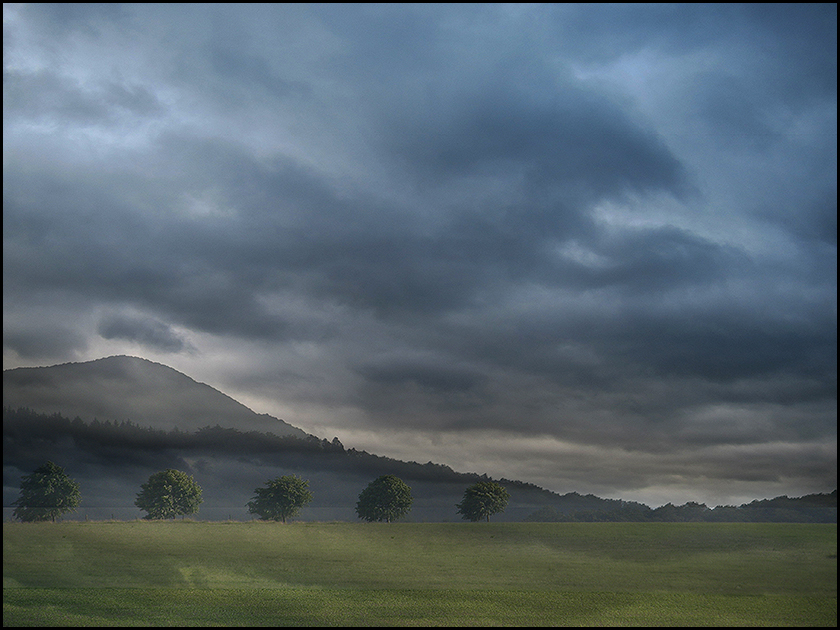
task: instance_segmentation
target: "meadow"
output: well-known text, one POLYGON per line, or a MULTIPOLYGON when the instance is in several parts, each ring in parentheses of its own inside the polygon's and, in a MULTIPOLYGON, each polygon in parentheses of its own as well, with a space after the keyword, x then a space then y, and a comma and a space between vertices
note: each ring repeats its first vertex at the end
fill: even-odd
POLYGON ((207 522, 182 520, 166 522, 130 521, 119 522, 3 523, 3 626, 131 626, 154 625, 205 626, 395 626, 546 625, 837 626, 837 524, 703 523, 315 523, 207 522))

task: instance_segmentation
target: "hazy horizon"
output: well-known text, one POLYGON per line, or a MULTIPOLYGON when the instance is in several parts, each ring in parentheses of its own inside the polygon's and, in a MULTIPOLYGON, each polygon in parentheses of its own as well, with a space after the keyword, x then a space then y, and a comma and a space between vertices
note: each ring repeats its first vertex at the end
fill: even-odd
POLYGON ((836 489, 837 5, 691 5, 490 4, 460 5, 4 4, 3 370, 83 361, 124 354, 159 362, 306 432, 372 453, 526 481, 561 494, 573 491, 658 505, 691 500, 715 506, 836 489))

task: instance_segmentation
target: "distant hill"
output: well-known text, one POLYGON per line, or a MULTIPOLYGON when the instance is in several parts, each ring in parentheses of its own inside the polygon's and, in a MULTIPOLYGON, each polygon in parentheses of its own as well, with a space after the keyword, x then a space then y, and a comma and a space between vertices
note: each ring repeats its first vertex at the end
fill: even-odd
MULTIPOLYGON (((489 477, 475 472, 457 472, 445 465, 398 460, 344 447, 338 439, 320 439, 271 416, 258 414, 226 395, 167 366, 135 357, 115 356, 88 362, 7 370, 3 374, 3 518, 11 516, 10 504, 17 498, 21 478, 50 459, 82 485, 81 509, 69 518, 138 518, 142 513, 132 504, 141 484, 160 469, 175 468, 192 474, 204 490, 204 502, 197 517, 203 520, 250 519, 245 506, 257 487, 280 475, 295 474, 309 480, 315 501, 301 513, 301 520, 354 520, 357 497, 370 481, 383 474, 394 474, 408 482, 415 500, 408 521, 461 521, 455 507, 469 485, 489 477)), ((792 499, 784 497, 744 505, 709 508, 703 504, 667 505, 653 510, 644 504, 569 492, 563 496, 523 481, 499 479, 512 496, 505 512, 491 517, 496 521, 789 521, 836 522, 836 493, 792 499)))
POLYGON ((258 414, 230 397, 206 384, 200 383, 168 366, 137 357, 113 356, 88 362, 70 363, 47 367, 9 369, 3 372, 3 406, 10 408, 24 407, 45 414, 59 413, 72 418, 77 416, 84 420, 130 421, 138 425, 168 430, 176 428, 183 431, 193 431, 202 427, 216 425, 247 431, 255 430, 306 438, 307 432, 266 414, 258 414))
MULTIPOLYGON (((414 518, 421 520, 459 519, 454 510, 467 486, 484 477, 474 473, 458 473, 441 464, 406 462, 346 448, 337 440, 322 440, 269 415, 258 414, 228 396, 169 367, 137 357, 115 356, 92 361, 35 368, 15 368, 3 372, 4 440, 4 506, 16 498, 20 477, 49 459, 62 466, 83 485, 83 507, 96 519, 115 507, 123 519, 140 514, 131 504, 140 484, 158 470, 171 467, 187 471, 206 489, 202 518, 247 517, 244 508, 254 489, 273 476, 296 473, 310 480, 316 498, 308 517, 320 520, 355 520, 354 506, 360 492, 373 479, 382 474, 398 474, 411 484, 415 498, 414 518)), ((557 494, 517 480, 504 482, 517 490, 503 520, 519 520, 542 505, 560 506, 557 494)), ((611 502, 591 496, 593 507, 603 508, 611 502)))
POLYGON ((617 509, 589 508, 566 510, 549 507, 543 507, 526 517, 525 521, 538 522, 614 522, 618 521, 647 522, 776 522, 837 523, 837 489, 829 493, 812 494, 794 498, 783 496, 749 503, 738 506, 721 506, 711 507, 691 501, 681 505, 667 504, 654 509, 638 504, 624 504, 617 509))
MULTIPOLYGON (((303 438, 214 426, 190 432, 146 428, 126 421, 71 419, 61 414, 41 414, 25 408, 3 408, 4 507, 17 498, 20 478, 48 460, 58 464, 82 486, 82 510, 74 517, 108 518, 112 513, 118 518, 137 518, 141 513, 131 505, 141 483, 158 470, 174 468, 193 474, 205 493, 199 519, 249 519, 244 507, 255 489, 270 478, 293 473, 310 481, 315 500, 301 517, 307 520, 356 520, 354 509, 359 494, 370 481, 383 474, 395 474, 409 483, 415 500, 409 520, 426 521, 460 521, 454 505, 460 501, 467 486, 489 477, 472 472, 457 472, 444 464, 409 462, 346 448, 336 439, 330 441, 312 436, 303 438)), ((626 502, 571 493, 565 497, 526 482, 502 479, 501 483, 510 491, 511 499, 506 511, 492 518, 499 521, 520 521, 542 506, 562 510, 587 508, 607 510, 617 508, 626 502)))
MULTIPOLYGON (((455 506, 468 486, 488 476, 458 472, 441 464, 408 462, 345 448, 337 439, 302 438, 210 426, 193 433, 146 428, 125 422, 71 420, 59 414, 45 415, 27 409, 3 409, 4 456, 4 518, 11 516, 10 504, 17 498, 20 478, 48 460, 58 463, 82 486, 82 506, 70 519, 137 518, 141 512, 131 504, 137 491, 153 472, 171 467, 191 473, 203 488, 205 501, 197 518, 204 520, 249 520, 244 504, 267 479, 291 473, 308 480, 316 500, 300 515, 302 520, 356 520, 354 508, 359 492, 373 479, 384 474, 396 474, 410 485, 415 502, 407 521, 459 521, 455 506)), ((660 522, 665 521, 836 522, 837 508, 836 492, 795 498, 781 497, 743 505, 711 507, 691 502, 678 506, 670 504, 654 509, 643 504, 574 493, 560 495, 526 482, 500 479, 512 497, 506 511, 493 517, 494 521, 611 521, 660 522)))
MULTIPOLYGON (((297 474, 310 480, 316 499, 308 514, 318 520, 355 520, 354 506, 360 492, 371 480, 382 474, 398 474, 411 484, 415 501, 413 517, 419 520, 459 520, 455 508, 467 486, 485 477, 475 473, 459 473, 442 464, 407 462, 346 448, 336 439, 329 443, 271 416, 258 414, 226 395, 167 366, 136 357, 116 356, 93 361, 36 368, 19 368, 4 371, 4 507, 16 498, 20 478, 48 459, 62 466, 83 485, 83 507, 96 510, 124 509, 121 518, 135 517, 139 511, 131 506, 138 487, 154 472, 171 467, 190 472, 205 489, 202 518, 247 517, 243 509, 256 487, 280 474, 297 474)), ((501 520, 519 520, 541 506, 551 505, 562 509, 557 494, 521 481, 504 481, 516 493, 501 520)), ((590 496, 591 507, 606 508, 612 501, 590 496)))

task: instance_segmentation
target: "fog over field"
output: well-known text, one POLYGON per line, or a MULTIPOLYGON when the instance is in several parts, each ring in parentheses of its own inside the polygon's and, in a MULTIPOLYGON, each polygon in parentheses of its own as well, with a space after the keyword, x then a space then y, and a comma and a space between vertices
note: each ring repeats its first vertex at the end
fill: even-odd
POLYGON ((836 489, 837 359, 837 4, 609 5, 4 4, 3 369, 131 355, 162 363, 309 434, 381 455, 526 481, 562 494, 573 491, 658 505, 692 500, 717 505, 836 489))

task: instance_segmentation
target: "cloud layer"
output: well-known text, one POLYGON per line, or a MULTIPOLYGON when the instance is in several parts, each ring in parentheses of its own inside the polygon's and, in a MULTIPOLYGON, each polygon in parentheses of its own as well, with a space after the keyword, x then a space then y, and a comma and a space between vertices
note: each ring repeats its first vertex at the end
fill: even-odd
POLYGON ((552 490, 667 496, 669 488, 717 503, 732 497, 832 490, 836 484, 836 5, 712 6, 463 5, 459 6, 4 5, 4 368, 129 353, 161 361, 304 429, 382 454, 444 463, 542 483, 552 490))

